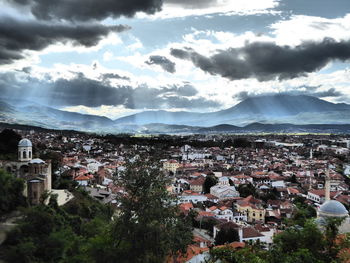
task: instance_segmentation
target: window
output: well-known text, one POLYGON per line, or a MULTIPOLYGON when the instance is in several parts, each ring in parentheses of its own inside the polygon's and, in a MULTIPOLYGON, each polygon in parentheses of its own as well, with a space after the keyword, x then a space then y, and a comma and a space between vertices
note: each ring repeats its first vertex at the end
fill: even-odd
POLYGON ((32 158, 31 153, 31 151, 28 152, 28 157, 31 158, 32 158))
POLYGON ((26 159, 27 157, 27 155, 26 151, 23 151, 23 159, 26 159))

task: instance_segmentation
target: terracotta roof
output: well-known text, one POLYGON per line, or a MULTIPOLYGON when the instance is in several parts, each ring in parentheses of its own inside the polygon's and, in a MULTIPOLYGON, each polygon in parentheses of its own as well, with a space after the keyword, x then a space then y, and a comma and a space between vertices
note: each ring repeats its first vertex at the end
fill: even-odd
POLYGON ((199 211, 198 213, 198 217, 215 217, 215 215, 211 212, 203 211, 199 211))
MULTIPOLYGON (((176 258, 176 262, 180 263, 184 263, 192 259, 192 258, 209 250, 209 248, 207 247, 201 248, 197 245, 193 244, 195 245, 190 245, 188 246, 185 254, 184 255, 180 255, 176 258)), ((172 257, 170 256, 169 256, 166 262, 168 263, 172 263, 174 262, 172 257)))
POLYGON ((201 177, 198 178, 189 182, 191 186, 192 185, 203 185, 205 180, 205 178, 201 176, 201 177))
POLYGON ((220 199, 216 196, 211 194, 205 194, 205 196, 209 199, 220 199))
POLYGON ((264 236, 261 233, 252 227, 247 227, 242 229, 243 231, 243 238, 251 238, 264 236))
POLYGON ((76 181, 89 181, 91 178, 87 176, 83 175, 80 175, 75 178, 73 179, 76 181))
POLYGON ((208 208, 209 210, 213 211, 219 208, 215 207, 217 206, 212 206, 208 208))
MULTIPOLYGON (((321 197, 324 197, 325 195, 325 189, 311 189, 309 192, 315 195, 317 195, 321 197)), ((332 191, 330 193, 330 197, 332 198, 340 192, 336 192, 332 191)))
POLYGON ((289 194, 299 194, 300 193, 298 189, 289 187, 288 186, 287 190, 289 194))
POLYGON ((193 204, 191 203, 184 203, 180 204, 180 209, 183 210, 188 211, 193 208, 193 204))
POLYGON ((240 227, 239 225, 233 222, 227 222, 220 224, 216 226, 219 229, 230 229, 232 228, 236 229, 240 227))

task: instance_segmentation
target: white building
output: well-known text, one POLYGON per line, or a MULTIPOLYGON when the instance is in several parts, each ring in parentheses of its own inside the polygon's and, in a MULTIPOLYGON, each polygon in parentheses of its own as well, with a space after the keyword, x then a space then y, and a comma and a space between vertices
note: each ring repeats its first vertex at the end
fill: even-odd
POLYGON ((229 183, 229 179, 226 177, 220 177, 219 179, 219 183, 216 185, 210 188, 210 194, 211 194, 218 197, 220 200, 227 199, 235 197, 239 197, 239 193, 234 186, 230 186, 229 183))

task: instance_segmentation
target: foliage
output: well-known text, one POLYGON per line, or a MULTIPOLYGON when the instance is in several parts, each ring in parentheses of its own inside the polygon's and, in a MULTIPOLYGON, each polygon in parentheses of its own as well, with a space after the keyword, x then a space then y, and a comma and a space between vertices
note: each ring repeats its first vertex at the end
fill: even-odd
POLYGON ((204 193, 210 193, 210 188, 215 185, 217 184, 218 180, 214 175, 208 175, 208 177, 207 175, 203 184, 203 189, 204 193))
POLYGON ((250 195, 255 196, 257 195, 256 190, 256 188, 250 183, 248 184, 240 184, 237 189, 241 197, 245 197, 244 198, 249 196, 250 195))
POLYGON ((280 194, 276 188, 274 187, 266 193, 265 194, 261 194, 259 197, 259 199, 264 200, 262 201, 267 202, 269 200, 276 200, 280 199, 280 194))
POLYGON ((235 139, 234 139, 233 143, 233 147, 238 148, 242 148, 251 147, 251 142, 245 138, 237 138, 235 139))
POLYGON ((127 165, 127 170, 121 174, 118 180, 118 184, 124 188, 126 195, 120 197, 120 207, 119 212, 120 216, 116 220, 112 227, 112 239, 119 257, 119 262, 164 262, 165 257, 170 253, 176 256, 179 251, 185 252, 187 245, 192 242, 191 222, 178 215, 177 207, 174 205, 174 201, 166 190, 166 180, 158 167, 151 161, 146 160, 131 162, 127 165))
POLYGON ((210 262, 216 262, 220 260, 224 263, 267 263, 267 256, 268 252, 264 250, 258 248, 258 249, 253 246, 248 246, 244 248, 240 249, 234 249, 228 245, 223 247, 214 248, 210 250, 211 260, 210 262))
MULTIPOLYGON (((89 244, 89 240, 104 230, 108 225, 110 221, 108 210, 104 205, 86 195, 75 192, 76 197, 73 202, 61 207, 57 206, 57 196, 51 195, 49 199, 48 205, 41 204, 37 206, 26 208, 23 212, 23 218, 17 222, 18 225, 10 232, 5 243, 4 251, 6 262, 93 262, 86 253, 89 244), (85 207, 91 208, 94 213, 86 213, 85 207), (75 209, 71 209, 74 205, 75 209)), ((43 195, 42 201, 47 198, 43 195)))
POLYGON ((0 154, 14 153, 17 157, 17 154, 18 144, 21 139, 21 136, 14 131, 10 129, 4 129, 0 134, 0 154))
POLYGON ((296 207, 296 211, 293 216, 292 219, 287 221, 289 226, 290 225, 295 225, 304 226, 307 220, 311 218, 315 218, 317 215, 316 209, 310 205, 306 203, 306 199, 303 197, 297 196, 293 201, 296 207))
POLYGON ((46 160, 51 160, 52 166, 53 171, 55 171, 62 165, 63 157, 61 153, 56 151, 47 151, 45 152, 40 154, 40 158, 46 160))
POLYGON ((217 234, 215 238, 215 244, 217 245, 221 245, 226 243, 230 243, 235 241, 239 241, 239 235, 237 230, 233 228, 222 228, 217 234))
POLYGON ((332 218, 327 220, 323 233, 312 220, 305 221, 304 227, 290 227, 283 232, 275 236, 272 247, 267 251, 259 247, 258 244, 248 245, 245 248, 237 250, 229 246, 220 247, 211 249, 211 262, 216 262, 219 260, 224 263, 248 263, 252 262, 271 263, 314 263, 345 262, 349 259, 350 239, 349 235, 338 236, 338 228, 341 222, 341 219, 332 218))
POLYGON ((25 199, 23 195, 24 183, 22 179, 15 178, 14 176, 0 169, 0 215, 11 211, 15 209, 19 206, 22 206, 26 204, 25 199))

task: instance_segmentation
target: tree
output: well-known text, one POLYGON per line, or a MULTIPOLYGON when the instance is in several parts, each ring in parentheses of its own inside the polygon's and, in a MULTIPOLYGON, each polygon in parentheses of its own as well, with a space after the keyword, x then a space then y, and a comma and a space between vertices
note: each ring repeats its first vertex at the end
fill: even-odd
POLYGON ((327 256, 331 259, 335 259, 337 256, 339 252, 339 247, 336 243, 339 231, 339 227, 344 220, 346 218, 328 218, 326 219, 325 232, 325 243, 326 252, 327 256))
POLYGON ((295 225, 304 226, 304 225, 308 220, 308 219, 316 217, 317 213, 315 208, 312 206, 306 203, 306 199, 304 197, 298 196, 294 198, 293 202, 296 206, 296 210, 292 218, 287 220, 286 221, 288 225, 295 225))
MULTIPOLYGON (((95 241, 99 235, 104 234, 103 238, 107 249, 110 241, 105 234, 110 228, 110 220, 111 216, 108 206, 104 205, 88 196, 78 191, 73 193, 75 198, 66 205, 59 207, 57 203, 57 195, 50 195, 48 205, 41 204, 27 208, 22 211, 22 218, 16 223, 16 227, 9 233, 7 239, 1 248, 0 255, 4 255, 6 262, 78 262, 96 262, 87 252, 91 247, 97 245, 95 241)), ((102 254, 97 255, 102 259, 102 254)))
POLYGON ((240 194, 240 196, 245 198, 246 197, 250 195, 255 196, 256 196, 256 190, 254 186, 250 183, 246 184, 240 184, 237 189, 240 194))
POLYGON ((218 179, 213 175, 208 175, 208 177, 207 175, 203 184, 203 189, 204 193, 210 193, 210 189, 211 187, 216 185, 218 181, 218 179))
POLYGON ((298 262, 303 262, 302 259, 308 258, 308 261, 305 260, 305 262, 323 262, 324 256, 323 252, 325 243, 322 232, 318 229, 317 225, 311 220, 310 220, 305 223, 304 227, 290 227, 279 235, 275 236, 273 245, 271 251, 271 263, 284 262, 293 262, 292 259, 294 259, 298 262), (310 257, 315 261, 309 261, 310 257))
POLYGON ((262 249, 258 248, 254 246, 247 246, 244 248, 238 249, 231 247, 229 245, 222 247, 217 247, 210 250, 210 254, 211 258, 210 263, 222 262, 227 263, 268 263, 268 252, 262 249))
POLYGON ((222 228, 217 234, 215 238, 215 244, 217 245, 221 245, 226 243, 230 243, 235 241, 239 241, 239 235, 237 230, 233 228, 222 228))
POLYGON ((236 138, 235 140, 234 138, 233 147, 236 148, 242 148, 251 147, 251 142, 249 141, 245 138, 236 138))
POLYGON ((25 205, 25 198, 23 195, 24 183, 22 179, 15 178, 14 176, 0 169, 0 215, 11 211, 15 209, 19 206, 21 205, 25 205))
MULTIPOLYGON (((165 258, 171 253, 176 258, 179 251, 184 252, 192 241, 191 223, 180 216, 176 206, 174 205, 176 202, 166 190, 167 180, 156 165, 156 162, 148 160, 140 161, 141 157, 134 161, 127 164, 127 169, 120 176, 117 183, 124 188, 125 195, 119 197, 119 215, 112 226, 111 237, 115 252, 118 256, 118 262, 164 262, 165 258)), ((112 259, 107 262, 113 262, 112 259)))
POLYGON ((9 160, 17 159, 17 154, 18 144, 21 139, 21 136, 12 130, 10 129, 4 129, 0 134, 0 159, 4 159, 9 160))

